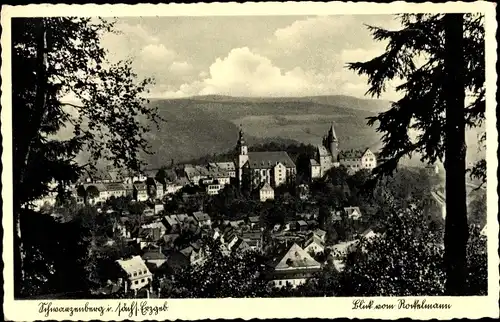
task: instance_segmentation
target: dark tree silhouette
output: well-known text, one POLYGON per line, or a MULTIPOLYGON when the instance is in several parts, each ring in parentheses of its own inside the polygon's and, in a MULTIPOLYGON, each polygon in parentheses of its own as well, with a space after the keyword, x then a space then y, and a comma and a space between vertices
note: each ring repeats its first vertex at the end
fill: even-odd
POLYGON ((104 159, 116 165, 138 170, 141 164, 138 156, 141 151, 147 151, 148 145, 143 135, 148 129, 148 125, 159 120, 155 109, 148 107, 144 98, 140 94, 144 93, 152 79, 137 81, 128 61, 113 63, 106 60, 106 51, 100 46, 100 38, 103 33, 112 31, 113 23, 89 18, 55 17, 51 18, 16 18, 12 20, 12 69, 16 71, 12 78, 13 134, 13 178, 15 233, 15 296, 21 295, 25 274, 37 274, 37 272, 25 272, 22 264, 25 254, 22 243, 20 214, 27 204, 48 193, 48 183, 54 180, 62 187, 70 182, 74 182, 82 172, 83 166, 76 162, 76 156, 84 150, 89 156, 89 166, 94 166, 97 161, 104 159), (68 139, 61 139, 56 135, 63 129, 70 133, 68 139), (77 102, 61 101, 67 94, 76 97, 77 102))
MULTIPOLYGON (((380 163, 374 171, 375 179, 394 171, 401 157, 420 152, 422 161, 433 163, 437 160, 444 160, 446 172, 446 199, 455 201, 447 203, 445 254, 447 273, 447 295, 461 295, 464 291, 466 272, 466 245, 468 237, 467 227, 465 181, 466 172, 465 157, 466 150, 464 133, 466 127, 479 127, 484 119, 485 101, 484 29, 482 16, 478 14, 405 14, 399 16, 402 26, 401 30, 391 31, 369 26, 375 40, 387 40, 388 44, 385 53, 367 62, 349 63, 348 68, 369 76, 370 88, 367 93, 378 97, 386 88, 386 82, 399 78, 405 81, 395 89, 405 95, 398 101, 393 103, 391 109, 369 119, 369 125, 379 123, 377 130, 383 133, 383 147, 379 155, 387 161, 380 163), (416 130, 418 134, 416 138, 412 138, 409 130, 416 130), (464 107, 466 95, 472 102, 464 107), (417 61, 417 57, 425 57, 423 62, 417 61)), ((485 161, 481 160, 471 170, 471 174, 486 182, 485 161)), ((481 138, 484 144, 485 135, 481 138)))

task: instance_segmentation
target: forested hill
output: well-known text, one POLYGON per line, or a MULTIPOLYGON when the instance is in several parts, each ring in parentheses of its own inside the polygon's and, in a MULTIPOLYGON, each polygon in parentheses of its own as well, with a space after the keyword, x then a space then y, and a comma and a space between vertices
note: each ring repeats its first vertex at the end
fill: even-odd
POLYGON ((321 143, 321 139, 328 129, 331 123, 335 122, 336 130, 341 143, 339 148, 346 149, 378 146, 379 136, 374 129, 366 125, 366 118, 386 109, 390 103, 383 101, 357 98, 346 96, 328 96, 285 98, 249 98, 218 96, 201 96, 184 99, 153 99, 150 104, 158 108, 160 114, 166 121, 160 125, 160 130, 153 129, 147 136, 154 154, 143 156, 150 167, 159 167, 169 163, 173 158, 176 163, 225 153, 235 148, 238 136, 239 124, 243 126, 246 141, 252 146, 272 142, 281 144, 300 143, 315 145, 321 143))

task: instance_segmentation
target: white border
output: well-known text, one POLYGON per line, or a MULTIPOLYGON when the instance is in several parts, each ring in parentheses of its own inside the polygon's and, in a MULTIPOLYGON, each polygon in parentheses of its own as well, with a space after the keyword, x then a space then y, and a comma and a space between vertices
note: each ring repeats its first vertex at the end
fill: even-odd
MULTIPOLYGON (((235 3, 147 5, 48 5, 4 6, 1 14, 2 32, 2 93, 1 102, 3 107, 1 113, 3 144, 2 162, 3 166, 2 179, 3 215, 4 241, 4 310, 6 320, 91 320, 135 320, 176 319, 191 320, 213 318, 331 318, 338 317, 395 319, 405 317, 416 319, 441 319, 495 317, 499 316, 498 300, 499 294, 498 226, 497 215, 498 211, 497 180, 496 174, 498 161, 496 155, 498 145, 495 108, 496 79, 495 64, 497 59, 495 34, 497 27, 495 16, 495 4, 483 2, 450 2, 442 4, 428 3, 420 4, 400 2, 386 4, 366 3, 293 3, 235 3), (11 98, 10 78, 11 73, 10 58, 10 18, 18 16, 158 16, 206 16, 269 15, 301 15, 380 14, 391 14, 405 12, 447 13, 452 12, 481 12, 485 13, 486 39, 486 94, 487 158, 488 242, 489 297, 417 297, 405 298, 408 302, 425 299, 429 303, 449 303, 453 307, 449 310, 351 310, 353 298, 219 299, 168 300, 169 311, 157 316, 118 316, 114 313, 101 316, 97 314, 51 314, 48 318, 38 312, 38 304, 42 301, 13 301, 13 242, 12 197, 12 187, 11 98)), ((67 306, 91 304, 116 307, 118 300, 95 300, 89 301, 71 300, 56 300, 52 305, 67 306)), ((372 298, 379 304, 397 303, 397 298, 381 298, 372 298)), ((148 303, 162 305, 163 300, 149 300, 148 303)))

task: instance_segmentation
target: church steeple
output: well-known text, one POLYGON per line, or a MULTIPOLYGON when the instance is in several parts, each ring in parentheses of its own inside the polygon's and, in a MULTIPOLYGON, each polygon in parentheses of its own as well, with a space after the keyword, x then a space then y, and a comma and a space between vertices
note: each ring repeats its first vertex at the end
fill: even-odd
POLYGON ((247 155, 248 149, 245 141, 243 135, 243 131, 242 126, 240 123, 239 137, 237 143, 237 147, 239 155, 247 155))

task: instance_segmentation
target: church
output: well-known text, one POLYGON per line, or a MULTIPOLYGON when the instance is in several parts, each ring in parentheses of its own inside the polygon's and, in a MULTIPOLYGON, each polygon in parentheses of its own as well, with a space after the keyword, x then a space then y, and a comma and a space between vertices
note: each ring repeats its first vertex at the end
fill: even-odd
POLYGON ((275 188, 286 183, 293 183, 296 175, 296 168, 295 164, 286 151, 275 151, 253 152, 248 152, 248 147, 244 139, 242 129, 240 128, 237 144, 237 152, 238 154, 236 162, 237 166, 237 176, 240 188, 247 188, 251 190, 257 189, 261 185, 266 183, 275 188))
POLYGON ((310 159, 310 171, 311 179, 315 179, 323 177, 330 169, 344 165, 350 173, 363 169, 372 169, 376 167, 377 161, 375 154, 367 148, 363 150, 353 150, 339 151, 338 147, 339 143, 334 127, 333 122, 327 134, 324 138, 323 136, 322 144, 317 146, 315 157, 314 159, 310 159))

